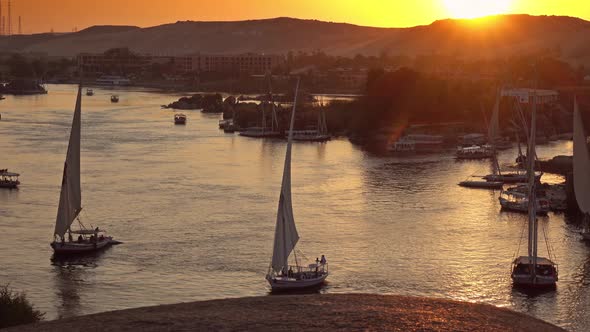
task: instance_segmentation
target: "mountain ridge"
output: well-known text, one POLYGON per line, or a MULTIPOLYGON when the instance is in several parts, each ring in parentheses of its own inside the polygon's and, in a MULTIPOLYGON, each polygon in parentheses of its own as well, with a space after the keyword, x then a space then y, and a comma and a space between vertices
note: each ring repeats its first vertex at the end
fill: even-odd
POLYGON ((490 57, 549 52, 574 63, 590 63, 590 37, 590 22, 580 18, 564 16, 535 16, 518 14, 491 16, 474 20, 462 19, 448 19, 438 20, 428 25, 405 28, 368 27, 346 23, 329 22, 310 19, 297 19, 286 17, 238 21, 181 21, 143 28, 132 26, 93 26, 78 32, 59 34, 43 34, 0 37, 0 49, 19 52, 40 52, 55 56, 73 56, 82 52, 98 53, 114 47, 127 47, 136 52, 158 55, 182 55, 200 53, 230 54, 247 52, 285 54, 289 52, 305 52, 322 51, 329 54, 342 56, 391 54, 412 56, 433 54, 466 57, 490 57))

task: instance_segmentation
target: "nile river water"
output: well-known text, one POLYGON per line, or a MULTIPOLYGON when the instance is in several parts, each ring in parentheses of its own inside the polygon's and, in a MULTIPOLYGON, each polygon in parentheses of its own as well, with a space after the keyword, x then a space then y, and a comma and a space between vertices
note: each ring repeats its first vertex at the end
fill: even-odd
MULTIPOLYGON (((270 292, 264 277, 270 261, 286 141, 250 139, 217 130, 218 116, 187 110, 187 126, 174 126, 173 112, 159 107, 177 99, 179 95, 133 90, 118 91, 122 101, 111 105, 109 98, 112 91, 95 89, 95 96, 83 98, 82 125, 82 221, 88 226, 104 228, 125 244, 113 247, 96 256, 74 261, 53 261, 50 249, 75 98, 75 86, 48 86, 49 94, 41 96, 10 97, 0 102, 0 167, 21 173, 21 189, 0 191, 0 282, 26 292, 31 301, 51 319, 134 307, 221 298, 266 295, 270 292)), ((374 156, 353 145, 344 138, 324 143, 294 143, 292 171, 294 213, 301 238, 299 248, 311 259, 325 253, 332 272, 323 293, 369 293, 423 296, 487 303, 523 312, 572 330, 590 330, 590 247, 579 240, 579 227, 560 213, 539 219, 559 262, 560 280, 555 292, 532 295, 511 288, 510 264, 518 249, 527 216, 499 211, 498 192, 460 188, 457 183, 474 174, 486 174, 490 169, 489 161, 455 162, 452 153, 407 158, 374 156)), ((572 142, 558 142, 539 147, 540 158, 571 152, 572 142)), ((504 163, 515 159, 514 149, 500 154, 504 163)), ((541 253, 545 255, 545 243, 541 242, 541 253)), ((526 240, 519 248, 525 253, 526 240)), ((546 180, 560 181, 549 175, 546 180)))

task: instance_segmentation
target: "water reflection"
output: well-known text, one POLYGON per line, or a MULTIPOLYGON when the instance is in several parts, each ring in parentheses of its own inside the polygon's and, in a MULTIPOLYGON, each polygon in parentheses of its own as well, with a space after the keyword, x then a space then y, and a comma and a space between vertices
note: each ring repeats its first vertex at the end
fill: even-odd
POLYGON ((83 293, 92 293, 96 286, 91 282, 93 271, 99 263, 102 252, 75 257, 52 256, 51 261, 53 268, 52 272, 55 285, 56 297, 60 302, 56 304, 57 316, 60 318, 75 316, 83 314, 84 310, 81 304, 81 298, 83 293))
MULTIPOLYGON (((267 294, 269 289, 264 277, 271 255, 277 204, 286 147, 285 140, 260 140, 225 134, 218 129, 218 118, 191 111, 185 128, 173 126, 172 111, 159 109, 179 96, 126 89, 120 93, 122 104, 110 105, 110 91, 95 90, 95 97, 85 98, 82 119, 82 183, 86 220, 96 221, 125 244, 103 252, 101 256, 80 261, 48 263, 52 235, 75 95, 74 86, 50 86, 50 94, 37 98, 8 98, 3 101, 3 118, 0 124, 0 153, 12 157, 2 160, 2 167, 21 172, 21 191, 0 191, 0 226, 4 231, 0 247, 0 282, 8 282, 30 294, 30 299, 52 318, 150 305, 267 294)), ((320 144, 298 143, 293 146, 292 179, 293 204, 302 248, 311 257, 326 253, 331 265, 331 275, 323 293, 355 292, 437 297, 487 303, 524 312, 572 330, 590 330, 589 246, 580 240, 577 217, 551 213, 541 221, 554 249, 561 273, 556 292, 532 296, 513 290, 509 271, 527 221, 526 215, 499 212, 498 191, 472 190, 457 186, 458 182, 473 175, 485 175, 491 171, 490 161, 456 162, 452 153, 402 158, 369 154, 342 138, 320 144)), ((540 158, 571 153, 571 143, 559 142, 538 147, 540 158)), ((501 164, 514 163, 515 149, 500 152, 501 164)))

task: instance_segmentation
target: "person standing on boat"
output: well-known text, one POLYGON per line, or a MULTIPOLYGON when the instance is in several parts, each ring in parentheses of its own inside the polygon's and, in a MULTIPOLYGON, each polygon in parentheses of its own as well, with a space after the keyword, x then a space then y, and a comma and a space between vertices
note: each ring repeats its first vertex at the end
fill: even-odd
POLYGON ((325 255, 323 255, 322 254, 321 259, 320 261, 321 265, 325 265, 327 262, 326 257, 325 259, 325 255))

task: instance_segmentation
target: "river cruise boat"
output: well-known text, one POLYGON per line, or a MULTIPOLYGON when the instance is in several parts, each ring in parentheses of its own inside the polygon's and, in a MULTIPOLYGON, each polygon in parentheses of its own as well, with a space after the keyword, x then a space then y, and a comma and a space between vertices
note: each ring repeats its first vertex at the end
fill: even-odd
POLYGON ((174 117, 174 123, 177 125, 185 125, 187 120, 187 118, 185 114, 175 114, 174 117))
POLYGON ((4 169, 0 170, 0 188, 15 189, 20 185, 19 177, 21 175, 17 173, 10 172, 9 173, 7 169, 4 169))

